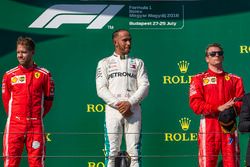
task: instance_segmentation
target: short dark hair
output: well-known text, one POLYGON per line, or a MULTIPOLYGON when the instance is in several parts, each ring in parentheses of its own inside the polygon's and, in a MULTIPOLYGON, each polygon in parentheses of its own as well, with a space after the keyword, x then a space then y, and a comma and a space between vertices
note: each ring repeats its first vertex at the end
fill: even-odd
POLYGON ((205 50, 205 56, 207 56, 207 52, 210 47, 216 47, 220 48, 221 51, 223 51, 223 49, 221 45, 222 44, 216 43, 212 43, 210 44, 209 44, 205 50))
POLYGON ((130 32, 128 30, 124 29, 119 29, 115 31, 112 33, 112 39, 113 41, 115 37, 116 38, 117 37, 119 32, 121 31, 125 31, 130 32))
POLYGON ((31 50, 35 50, 35 44, 34 40, 30 37, 27 37, 22 36, 18 37, 16 44, 18 46, 19 45, 23 45, 27 47, 27 49, 31 50))

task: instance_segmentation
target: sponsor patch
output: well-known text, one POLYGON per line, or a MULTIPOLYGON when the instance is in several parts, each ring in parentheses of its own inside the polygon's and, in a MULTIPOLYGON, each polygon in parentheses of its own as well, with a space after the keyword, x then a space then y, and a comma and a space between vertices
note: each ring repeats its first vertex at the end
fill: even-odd
POLYGON ((123 72, 116 72, 112 73, 108 75, 108 79, 112 78, 121 77, 128 77, 135 78, 136 80, 137 75, 133 73, 123 72))
POLYGON ((32 148, 37 149, 40 147, 40 142, 38 141, 33 141, 32 144, 32 148))
POLYGON ((225 75, 225 80, 228 81, 230 80, 230 76, 229 75, 225 75))
POLYGON ((130 64, 130 68, 135 69, 136 69, 136 64, 130 64))
POLYGON ((217 84, 217 78, 215 77, 206 77, 208 78, 203 78, 203 86, 211 84, 217 84))
POLYGON ((26 83, 26 76, 24 75, 18 75, 20 76, 15 76, 11 78, 11 84, 13 85, 18 84, 22 84, 26 83))
POLYGON ((37 72, 36 71, 34 75, 36 79, 40 78, 41 73, 37 72))
POLYGON ((229 138, 229 143, 227 144, 231 145, 233 143, 234 139, 230 137, 229 138))
POLYGON ((117 68, 117 64, 109 64, 108 68, 117 68))
POLYGON ((26 79, 26 77, 24 76, 20 76, 19 79, 19 80, 22 84, 26 79))
POLYGON ((108 64, 116 64, 118 62, 116 60, 112 59, 108 61, 108 64))
POLYGON ((134 59, 130 59, 129 65, 130 63, 129 67, 132 69, 136 69, 136 63, 134 59))
POLYGON ((97 67, 96 74, 96 79, 103 76, 102 75, 102 74, 100 66, 98 69, 97 67))
POLYGON ((116 64, 111 65, 113 64, 109 64, 108 66, 108 70, 117 70, 118 69, 118 65, 116 64))

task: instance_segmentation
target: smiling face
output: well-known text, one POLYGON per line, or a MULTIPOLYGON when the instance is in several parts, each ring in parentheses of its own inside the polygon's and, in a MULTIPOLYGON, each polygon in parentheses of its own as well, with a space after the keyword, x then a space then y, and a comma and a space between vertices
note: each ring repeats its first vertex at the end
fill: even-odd
POLYGON ((17 55, 17 59, 20 65, 21 65, 26 68, 28 68, 32 66, 33 64, 33 60, 34 50, 31 50, 27 48, 27 46, 20 44, 17 45, 17 51, 16 49, 17 55))
POLYGON ((117 32, 117 34, 114 38, 113 40, 115 48, 115 52, 120 55, 125 55, 129 53, 131 48, 131 37, 129 32, 125 30, 120 30, 122 31, 117 32))

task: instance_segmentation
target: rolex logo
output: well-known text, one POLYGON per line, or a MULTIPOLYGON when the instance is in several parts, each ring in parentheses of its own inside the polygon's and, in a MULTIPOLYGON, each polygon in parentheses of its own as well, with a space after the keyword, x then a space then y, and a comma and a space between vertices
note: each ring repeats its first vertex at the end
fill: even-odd
POLYGON ((178 63, 177 62, 180 72, 182 73, 186 73, 188 71, 189 63, 186 61, 183 60, 181 61, 178 63))
POLYGON ((51 133, 47 133, 46 136, 46 140, 47 142, 51 142, 52 140, 50 138, 51 133))
POLYGON ((183 117, 185 118, 182 118, 179 120, 182 130, 187 131, 189 128, 191 120, 189 118, 183 117))

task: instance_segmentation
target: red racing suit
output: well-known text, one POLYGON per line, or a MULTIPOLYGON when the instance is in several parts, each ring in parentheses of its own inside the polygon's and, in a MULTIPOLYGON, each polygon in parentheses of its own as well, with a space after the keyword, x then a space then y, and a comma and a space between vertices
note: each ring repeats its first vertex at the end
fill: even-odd
POLYGON ((33 67, 27 69, 20 65, 6 72, 3 78, 2 83, 2 98, 5 110, 8 116, 4 134, 3 143, 3 147, 4 167, 14 167, 19 166, 24 145, 25 143, 28 156, 29 167, 44 167, 45 151, 45 139, 43 123, 42 119, 49 111, 52 105, 54 94, 54 83, 52 79, 51 75, 46 69, 37 67, 34 63, 33 67))
MULTIPOLYGON (((210 70, 193 76, 191 81, 189 98, 190 106, 195 113, 201 116, 199 132, 198 138, 199 150, 199 167, 216 167, 217 165, 218 154, 221 152, 223 159, 223 167, 239 167, 240 149, 239 151, 238 136, 237 131, 231 134, 229 133, 226 134, 222 132, 221 127, 218 121, 218 116, 219 112, 217 108, 221 105, 225 104, 226 102, 235 97, 241 97, 244 95, 244 91, 243 82, 241 78, 235 75, 224 72, 219 74, 210 70)), ((241 102, 236 102, 235 107, 238 112, 240 112, 241 102)))

